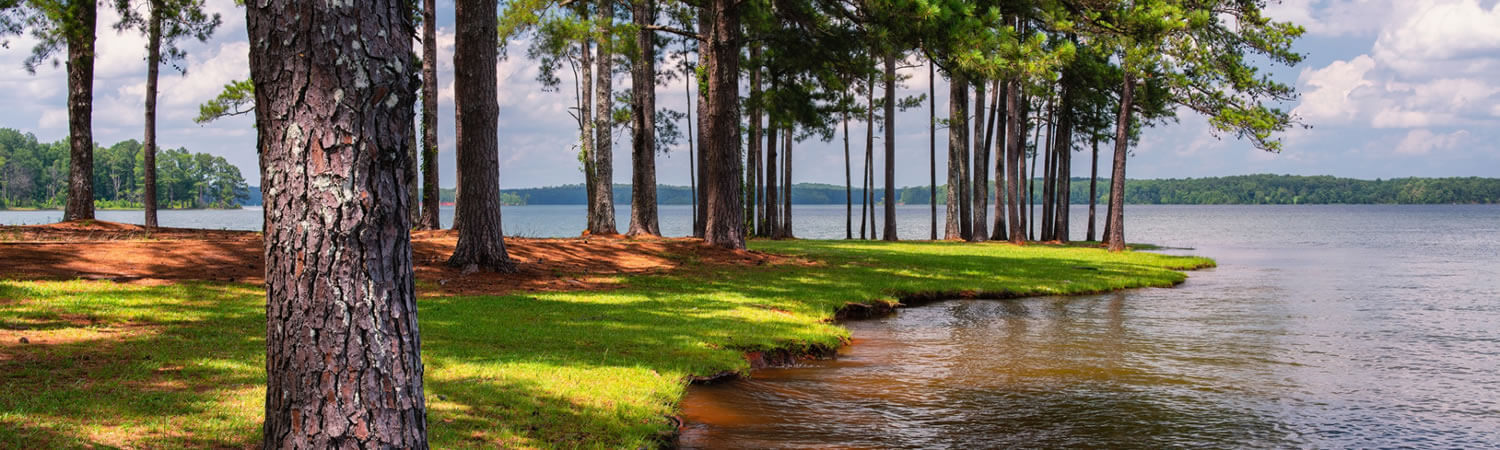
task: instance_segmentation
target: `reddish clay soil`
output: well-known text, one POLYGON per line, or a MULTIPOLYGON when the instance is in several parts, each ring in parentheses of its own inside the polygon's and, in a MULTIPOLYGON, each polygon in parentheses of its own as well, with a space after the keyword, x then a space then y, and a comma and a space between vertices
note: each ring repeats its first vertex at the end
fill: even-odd
MULTIPOLYGON (((165 228, 149 229, 135 225, 95 221, 84 221, 44 225, 0 227, 0 279, 96 279, 138 283, 160 283, 184 280, 197 280, 264 283, 263 240, 257 232, 165 228)), ((789 262, 783 257, 756 252, 728 250, 709 246, 696 239, 674 238, 631 239, 619 237, 594 237, 559 239, 506 238, 507 250, 520 267, 518 273, 506 274, 482 272, 466 273, 443 264, 456 246, 456 232, 446 230, 412 232, 415 269, 421 294, 501 294, 516 291, 547 291, 607 288, 614 282, 611 275, 657 273, 681 269, 687 264, 749 266, 789 262)))

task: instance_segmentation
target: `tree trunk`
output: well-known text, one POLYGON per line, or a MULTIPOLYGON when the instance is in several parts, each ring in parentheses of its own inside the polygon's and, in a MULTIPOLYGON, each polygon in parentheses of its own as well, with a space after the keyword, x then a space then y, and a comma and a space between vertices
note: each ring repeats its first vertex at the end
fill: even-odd
POLYGON ((1134 87, 1134 77, 1127 71, 1122 85, 1120 111, 1118 115, 1115 142, 1114 160, 1112 169, 1111 190, 1107 237, 1108 249, 1113 252, 1123 251, 1125 247, 1123 224, 1123 209, 1125 193, 1125 176, 1128 145, 1128 133, 1132 111, 1132 99, 1134 87))
POLYGON ((849 139, 848 114, 846 111, 842 118, 843 133, 845 172, 846 184, 846 240, 853 240, 852 217, 852 190, 851 163, 849 139))
POLYGON ((784 176, 783 185, 784 193, 782 197, 783 205, 782 217, 783 221, 779 229, 781 238, 790 238, 794 237, 792 222, 792 193, 793 187, 792 170, 793 150, 795 126, 790 124, 784 131, 785 136, 783 166, 784 176))
POLYGON ((654 32, 646 28, 655 22, 655 8, 653 0, 635 0, 632 6, 635 23, 639 26, 636 39, 638 53, 633 64, 632 77, 633 112, 632 169, 632 197, 630 225, 627 236, 660 236, 658 223, 655 154, 654 112, 655 108, 654 32))
POLYGON ((412 162, 407 168, 405 178, 409 198, 408 209, 409 221, 414 228, 421 218, 418 164, 419 159, 418 144, 418 138, 419 132, 417 127, 418 123, 413 119, 413 127, 408 148, 408 159, 412 162))
POLYGON ((1091 141, 1092 148, 1091 173, 1089 187, 1088 220, 1086 241, 1096 241, 1097 236, 1096 231, 1096 216, 1097 190, 1098 166, 1098 139, 1094 137, 1091 141))
POLYGON ((496 3, 461 0, 456 3, 454 64, 455 70, 456 141, 459 157, 460 188, 463 195, 458 200, 457 209, 464 219, 455 250, 447 263, 452 267, 513 273, 515 266, 508 256, 503 239, 499 193, 497 128, 498 124, 497 79, 496 3))
POLYGON ((873 200, 872 189, 873 183, 872 179, 873 175, 871 168, 873 161, 875 114, 874 92, 875 80, 873 73, 867 80, 867 134, 866 151, 862 174, 861 239, 874 239, 873 200), (869 226, 869 233, 866 235, 867 222, 869 226))
MULTIPOLYGON (((694 101, 701 98, 695 96, 692 87, 696 79, 691 73, 684 73, 685 100, 688 104, 686 110, 686 127, 688 136, 690 191, 690 199, 692 214, 692 230, 694 237, 702 237, 702 225, 700 211, 700 205, 698 201, 697 176, 695 146, 698 142, 694 136, 694 130, 697 126, 693 118, 694 111, 700 106, 694 101)), ((688 50, 685 42, 684 43, 684 53, 688 50)))
POLYGON ((707 68, 709 100, 709 118, 705 132, 707 144, 703 152, 707 155, 707 175, 704 183, 708 206, 705 227, 705 240, 711 245, 734 249, 745 249, 745 239, 742 207, 739 202, 743 190, 737 175, 741 170, 737 132, 739 117, 738 111, 739 13, 734 0, 711 0, 709 4, 712 26, 706 35, 709 39, 707 68))
POLYGON ((618 233, 615 220, 612 171, 613 167, 612 148, 612 75, 613 61, 611 32, 613 28, 613 13, 611 0, 599 0, 597 11, 599 41, 597 45, 596 67, 595 74, 596 79, 595 124, 595 144, 593 148, 595 181, 594 215, 589 222, 589 232, 593 235, 613 235, 618 233))
POLYGON ((936 123, 935 100, 935 63, 929 60, 929 111, 930 115, 929 132, 929 160, 930 176, 929 205, 931 213, 931 240, 938 240, 936 193, 936 154, 935 137, 936 123))
MULTIPOLYGON (((698 181, 696 201, 697 209, 697 217, 694 235, 700 238, 705 238, 708 204, 707 188, 708 178, 708 154, 710 145, 710 137, 706 134, 709 127, 709 94, 705 86, 699 86, 696 91, 698 119, 697 126, 699 130, 698 141, 698 148, 699 152, 696 157, 696 177, 698 181)), ((700 7, 698 17, 698 31, 700 38, 698 42, 699 63, 706 66, 708 62, 708 57, 710 42, 708 35, 712 26, 710 12, 707 7, 700 7)))
POLYGON ((67 50, 69 136, 70 154, 68 194, 63 221, 94 219, 93 157, 94 145, 92 138, 92 109, 95 54, 96 2, 89 0, 72 0, 67 7, 77 28, 65 27, 67 50))
POLYGON ((592 39, 586 36, 581 39, 579 60, 580 70, 578 76, 580 85, 578 118, 580 126, 580 154, 583 166, 586 208, 585 231, 589 232, 592 221, 596 214, 597 200, 595 158, 593 150, 594 142, 593 99, 594 95, 593 80, 593 50, 592 39))
POLYGON ((421 163, 422 181, 421 219, 415 226, 419 229, 430 230, 441 229, 440 210, 441 205, 439 185, 437 111, 438 105, 437 70, 436 17, 435 0, 423 0, 422 71, 422 159, 421 163))
MULTIPOLYGON (((994 113, 998 108, 993 106, 988 118, 986 118, 986 91, 984 81, 975 83, 976 96, 974 116, 975 120, 971 170, 972 231, 970 241, 984 241, 989 238, 987 213, 989 184, 988 183, 988 150, 993 129, 994 113)), ((990 95, 996 95, 996 103, 998 103, 998 91, 990 95)))
POLYGON ((1023 144, 1021 140, 1025 132, 1025 125, 1021 108, 1019 80, 1013 78, 1007 82, 1006 94, 1007 126, 1006 173, 1007 208, 1009 241, 1014 244, 1020 244, 1024 242, 1024 235, 1021 231, 1021 216, 1019 184, 1020 179, 1019 162, 1023 144))
POLYGON ((972 228, 966 225, 969 220, 968 207, 966 203, 964 166, 967 158, 967 81, 957 74, 950 74, 950 98, 948 178, 947 189, 947 221, 943 238, 951 240, 968 240, 968 233, 964 230, 972 228))
POLYGON ((885 119, 885 142, 884 181, 885 185, 884 196, 884 225, 883 240, 890 241, 898 240, 896 221, 896 201, 894 176, 895 158, 895 136, 896 72, 896 55, 886 55, 885 62, 885 119))
POLYGON ((150 5, 150 21, 148 27, 148 66, 145 105, 143 156, 144 193, 143 200, 145 228, 158 228, 158 221, 156 157, 157 150, 156 129, 156 109, 158 90, 159 67, 161 62, 160 49, 162 19, 161 15, 163 6, 161 0, 151 0, 150 5))
POLYGON ((1062 105, 1058 114, 1058 137, 1054 140, 1053 197, 1052 233, 1050 238, 1064 243, 1068 242, 1069 226, 1068 221, 1070 202, 1070 190, 1073 119, 1072 115, 1073 95, 1065 85, 1062 95, 1062 105))
POLYGON ((756 66, 751 70, 750 83, 750 98, 749 131, 747 155, 747 172, 750 178, 747 210, 747 233, 752 236, 762 235, 764 225, 760 211, 763 203, 764 193, 762 187, 763 168, 761 159, 762 145, 762 103, 764 99, 761 87, 761 50, 758 44, 750 47, 750 59, 756 66))
POLYGON ((1056 107, 1054 103, 1048 110, 1048 141, 1040 148, 1044 153, 1043 157, 1042 208, 1041 241, 1052 241, 1052 228, 1054 224, 1053 194, 1054 184, 1053 174, 1055 169, 1055 147, 1057 143, 1057 128, 1054 123, 1056 107))
MULTIPOLYGON (((414 104, 411 35, 387 32, 411 26, 412 14, 406 1, 340 6, 335 3, 270 0, 247 3, 247 29, 252 48, 249 61, 255 86, 256 118, 265 211, 265 252, 267 307, 264 448, 426 448, 425 405, 407 204, 411 201, 404 186, 413 123, 414 104), (345 23, 376 23, 384 26, 344 27, 345 23)), ((494 40, 494 3, 481 14, 491 25, 478 27, 494 40)), ((466 39, 462 27, 469 5, 459 2, 460 46, 466 39)), ((485 45, 492 58, 488 67, 493 76, 494 44, 485 45)))
MULTIPOLYGON (((777 115, 774 111, 769 113, 765 134, 766 156, 766 171, 765 176, 766 188, 766 205, 764 205, 764 220, 763 235, 772 238, 780 237, 779 201, 781 194, 780 189, 781 185, 777 151, 777 143, 781 138, 776 123, 777 115)), ((772 86, 773 90, 777 89, 778 85, 773 75, 772 86)))
POLYGON ((995 200, 994 207, 995 221, 991 236, 991 240, 999 241, 1008 240, 1006 216, 1005 162, 1006 158, 1006 149, 1005 145, 1009 131, 1007 125, 1008 117, 1008 109, 1006 104, 1009 94, 1008 84, 1003 84, 997 79, 994 83, 996 94, 994 103, 997 115, 994 147, 992 147, 995 163, 995 200))

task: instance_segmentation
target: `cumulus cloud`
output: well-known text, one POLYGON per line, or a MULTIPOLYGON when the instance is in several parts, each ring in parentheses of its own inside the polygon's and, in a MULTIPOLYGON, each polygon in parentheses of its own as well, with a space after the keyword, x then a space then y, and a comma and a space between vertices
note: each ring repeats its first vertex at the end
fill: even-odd
POLYGON ((1365 54, 1348 61, 1336 61, 1321 69, 1305 69, 1299 78, 1301 83, 1305 86, 1301 104, 1294 109, 1294 113, 1308 120, 1324 123, 1345 123, 1354 118, 1358 112, 1351 95, 1358 89, 1370 87, 1376 84, 1364 77, 1375 67, 1375 60, 1365 54))
POLYGON ((1449 133, 1434 133, 1427 128, 1411 130, 1394 149, 1397 154, 1417 156, 1426 155, 1432 152, 1455 148, 1463 144, 1468 140, 1470 133, 1466 130, 1460 130, 1449 133))

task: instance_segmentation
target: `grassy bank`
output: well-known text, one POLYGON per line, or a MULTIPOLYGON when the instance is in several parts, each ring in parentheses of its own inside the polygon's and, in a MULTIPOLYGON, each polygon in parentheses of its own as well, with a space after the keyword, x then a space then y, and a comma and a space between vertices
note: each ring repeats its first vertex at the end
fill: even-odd
MULTIPOLYGON (((752 242, 753 249, 799 257, 793 262, 730 270, 693 261, 669 274, 621 276, 620 288, 601 291, 541 292, 501 296, 423 297, 420 302, 431 442, 436 447, 636 447, 649 444, 672 428, 667 418, 685 391, 687 376, 749 370, 744 351, 840 345, 848 333, 828 320, 846 303, 961 294, 988 296, 1085 293, 1135 287, 1173 285, 1186 277, 1177 270, 1211 266, 1210 260, 1143 253, 1112 254, 1088 248, 991 244, 812 241, 752 242)), ((0 448, 108 445, 138 447, 257 446, 263 399, 264 297, 257 285, 193 282, 153 286, 79 281, 53 282, 0 281, 0 392, 0 448)))

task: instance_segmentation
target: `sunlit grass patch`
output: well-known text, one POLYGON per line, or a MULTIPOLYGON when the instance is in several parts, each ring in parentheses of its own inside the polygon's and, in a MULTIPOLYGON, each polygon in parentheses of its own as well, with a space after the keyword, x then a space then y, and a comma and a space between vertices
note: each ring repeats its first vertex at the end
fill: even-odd
MULTIPOLYGON (((844 304, 954 295, 1006 296, 1092 293, 1132 287, 1169 286, 1186 278, 1179 270, 1212 266, 1212 260, 1130 252, 1111 254, 1095 248, 1035 245, 826 241, 754 241, 751 249, 794 256, 811 264, 724 267, 696 264, 671 274, 622 276, 617 288, 599 291, 545 292, 497 296, 430 297, 419 300, 430 439, 434 447, 565 447, 610 448, 651 446, 666 433, 688 377, 749 370, 744 351, 827 348, 846 342, 848 331, 829 321, 844 304)), ((127 447, 255 447, 259 441, 264 391, 264 293, 255 285, 190 282, 153 286, 81 281, 53 282, 0 281, 0 392, 0 448, 116 446, 127 447)))

